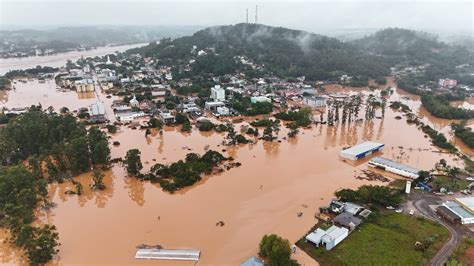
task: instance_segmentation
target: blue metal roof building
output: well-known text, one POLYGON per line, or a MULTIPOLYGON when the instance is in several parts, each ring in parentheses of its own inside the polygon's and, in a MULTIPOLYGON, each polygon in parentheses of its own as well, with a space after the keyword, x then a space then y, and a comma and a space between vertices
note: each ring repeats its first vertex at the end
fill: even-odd
POLYGON ((352 160, 357 160, 365 157, 371 154, 380 150, 385 146, 384 144, 375 142, 368 141, 363 143, 362 143, 347 149, 340 151, 340 156, 347 159, 352 160))

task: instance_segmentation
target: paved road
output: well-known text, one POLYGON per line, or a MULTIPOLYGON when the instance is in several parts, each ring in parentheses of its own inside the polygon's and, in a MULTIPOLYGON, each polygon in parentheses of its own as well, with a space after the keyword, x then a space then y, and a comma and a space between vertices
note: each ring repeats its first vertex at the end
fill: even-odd
POLYGON ((441 224, 448 230, 450 234, 450 238, 430 261, 430 265, 442 266, 448 259, 454 251, 457 246, 463 241, 463 236, 472 235, 472 232, 464 226, 460 225, 455 225, 439 217, 435 211, 429 205, 438 205, 443 200, 436 196, 431 195, 427 194, 411 193, 409 201, 413 206, 419 214, 426 218, 434 221, 441 224))

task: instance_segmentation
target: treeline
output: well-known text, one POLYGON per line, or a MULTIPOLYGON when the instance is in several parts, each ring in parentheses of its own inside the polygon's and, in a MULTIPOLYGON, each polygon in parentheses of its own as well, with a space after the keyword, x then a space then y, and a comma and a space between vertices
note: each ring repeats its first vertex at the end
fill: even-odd
POLYGON ((449 45, 439 41, 436 37, 425 32, 396 28, 388 28, 379 31, 372 35, 350 42, 361 50, 380 56, 386 62, 392 66, 394 65, 401 64, 408 66, 414 66, 427 63, 431 64, 427 71, 426 75, 431 77, 432 81, 442 77, 433 78, 439 73, 450 74, 445 71, 453 71, 455 66, 465 63, 472 63, 472 54, 466 47, 455 45, 449 45))
POLYGON ((273 104, 270 102, 261 102, 251 103, 250 98, 251 97, 245 97, 240 94, 234 94, 234 96, 230 101, 230 106, 234 109, 243 114, 247 116, 254 116, 262 114, 268 114, 272 112, 273 108, 273 104))
POLYGON ((17 77, 20 77, 33 75, 37 75, 41 73, 45 74, 46 73, 53 73, 57 72, 60 68, 56 68, 47 66, 39 66, 39 65, 36 67, 23 70, 11 70, 6 73, 5 76, 6 77, 10 79, 17 77))
POLYGON ((463 124, 454 124, 454 122, 451 126, 454 132, 456 137, 462 140, 469 148, 474 149, 474 133, 471 128, 467 127, 463 124))
POLYGON ((436 96, 424 93, 421 98, 421 100, 423 105, 433 116, 446 119, 469 119, 474 118, 474 110, 468 110, 461 108, 453 107, 450 105, 450 101, 457 100, 447 95, 436 95, 436 96))
POLYGON ((333 38, 290 29, 272 27, 259 24, 249 24, 243 23, 238 25, 213 27, 196 32, 194 35, 173 40, 167 39, 161 40, 159 44, 154 44, 133 50, 133 52, 157 57, 163 61, 178 63, 186 63, 195 56, 191 53, 193 45, 197 45, 197 50, 209 48, 216 49, 210 54, 197 57, 196 61, 191 65, 194 73, 213 71, 220 74, 231 74, 242 69, 242 65, 234 61, 233 57, 243 55, 278 75, 282 77, 292 77, 305 76, 310 80, 320 80, 335 79, 345 73, 355 76, 361 76, 363 81, 369 77, 375 78, 388 75, 389 65, 377 57, 361 51, 352 45, 333 38))
POLYGON ((97 127, 92 127, 88 130, 70 114, 58 114, 54 112, 44 112, 40 108, 32 106, 28 112, 12 120, 4 127, 0 129, 0 162, 4 165, 17 164, 24 160, 29 159, 31 165, 39 167, 39 173, 47 172, 50 179, 61 180, 66 175, 76 175, 80 173, 90 171, 92 165, 106 166, 109 162, 110 158, 110 151, 106 135, 97 127), (46 163, 48 169, 42 169, 44 164, 42 162, 46 163))
POLYGON ((47 184, 45 180, 37 176, 27 169, 22 165, 16 165, 18 166, 0 167, 0 225, 10 231, 12 243, 25 251, 28 260, 31 265, 41 265, 51 260, 58 251, 58 235, 55 227, 50 225, 34 226, 32 224, 35 219, 34 215, 35 209, 41 205, 48 205, 48 199, 47 184))
POLYGON ((301 127, 306 127, 310 125, 311 123, 311 116, 312 112, 311 108, 307 107, 305 107, 295 111, 282 112, 275 114, 275 118, 285 121, 293 121, 287 126, 296 128, 301 127))
POLYGON ((218 152, 217 151, 209 150, 201 156, 201 155, 194 153, 187 154, 185 160, 180 160, 169 165, 166 165, 158 163, 151 167, 150 171, 146 174, 141 174, 140 171, 143 167, 141 163, 140 151, 134 149, 128 151, 124 161, 127 172, 136 176, 141 179, 159 183, 163 190, 173 193, 174 192, 185 187, 190 186, 201 180, 203 174, 211 174, 214 168, 221 164, 224 161, 233 159, 231 158, 227 158, 218 152))
MULTIPOLYGON (((28 112, 10 119, 5 126, 0 128, 0 202, 0 225, 10 230, 13 243, 25 251, 30 263, 34 265, 43 264, 51 260, 58 251, 58 235, 53 225, 33 226, 35 208, 49 206, 47 187, 47 182, 57 181, 62 182, 65 178, 69 178, 80 173, 90 171, 92 166, 108 166, 110 159, 110 151, 105 133, 96 127, 92 127, 88 130, 70 114, 57 114, 51 109, 44 111, 39 107, 32 106, 28 112)), ((96 184, 101 183, 94 180, 96 184)))
POLYGON ((334 193, 339 200, 346 202, 357 202, 367 204, 374 204, 386 207, 387 206, 398 206, 402 201, 401 195, 400 191, 388 187, 382 186, 363 185, 356 190, 348 189, 342 189, 334 193))
POLYGON ((422 131, 426 134, 431 138, 434 145, 443 149, 445 149, 451 152, 455 152, 458 150, 457 149, 454 145, 450 143, 444 135, 444 134, 438 132, 432 128, 428 125, 421 125, 420 127, 422 131))

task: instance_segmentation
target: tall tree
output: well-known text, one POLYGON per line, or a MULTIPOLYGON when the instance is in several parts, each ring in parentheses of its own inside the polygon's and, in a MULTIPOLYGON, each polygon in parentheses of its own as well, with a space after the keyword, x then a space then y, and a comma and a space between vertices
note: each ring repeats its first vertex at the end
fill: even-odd
POLYGON ((98 127, 94 126, 89 129, 88 138, 91 155, 91 163, 95 165, 99 164, 102 165, 108 165, 110 161, 110 149, 108 145, 108 141, 105 133, 101 131, 98 127))
POLYGON ((141 162, 141 156, 140 158, 141 152, 137 149, 132 149, 128 151, 125 157, 124 165, 126 166, 127 171, 129 174, 138 175, 143 167, 142 163, 141 162))
POLYGON ((70 144, 66 148, 66 153, 70 163, 70 168, 73 174, 78 174, 82 172, 86 172, 90 170, 90 153, 86 137, 80 137, 72 140, 70 144))

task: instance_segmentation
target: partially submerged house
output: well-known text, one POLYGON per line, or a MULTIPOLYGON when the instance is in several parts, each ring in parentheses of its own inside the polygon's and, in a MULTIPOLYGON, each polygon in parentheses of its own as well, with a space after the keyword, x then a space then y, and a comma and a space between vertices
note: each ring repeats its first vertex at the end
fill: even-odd
POLYGON ((385 145, 384 144, 370 141, 369 141, 362 143, 347 149, 340 151, 340 156, 346 159, 353 160, 357 160, 365 157, 371 154, 381 150, 385 145))
POLYGON ((264 266, 264 261, 254 256, 253 256, 244 262, 239 265, 242 266, 264 266))
POLYGON ((420 170, 403 164, 398 163, 388 159, 380 157, 376 157, 371 159, 368 163, 369 166, 376 168, 381 169, 388 172, 394 173, 401 176, 413 179, 419 178, 419 174, 418 174, 420 170))

